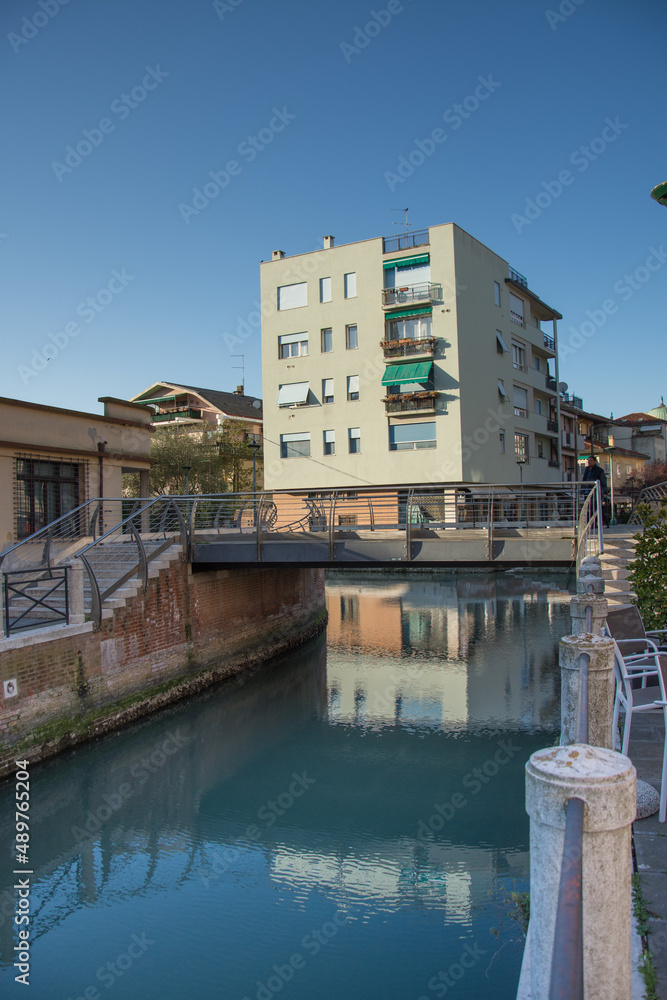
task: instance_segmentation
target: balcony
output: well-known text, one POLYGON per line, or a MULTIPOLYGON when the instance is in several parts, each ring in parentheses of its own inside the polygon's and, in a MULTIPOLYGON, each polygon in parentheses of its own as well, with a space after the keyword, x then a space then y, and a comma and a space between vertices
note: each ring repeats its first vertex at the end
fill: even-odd
POLYGON ((547 419, 547 432, 555 434, 558 434, 558 424, 556 420, 547 419))
POLYGON ((421 355, 422 356, 434 356, 437 345, 437 338, 407 339, 391 340, 380 341, 380 345, 384 353, 384 358, 404 357, 421 355))
POLYGON ((569 404, 578 409, 583 409, 583 402, 582 398, 566 392, 561 394, 561 401, 569 404))
POLYGON ((522 407, 516 406, 514 408, 514 415, 526 419, 528 416, 528 410, 522 407))
POLYGON ((425 391, 427 392, 407 393, 396 395, 389 395, 383 400, 387 414, 398 414, 419 412, 424 413, 435 413, 436 399, 441 394, 437 391, 425 391))
POLYGON ((554 459, 548 461, 550 462, 548 463, 549 467, 556 468, 560 468, 560 462, 557 460, 552 460, 554 459))
POLYGON ((555 338, 551 337, 544 333, 543 336, 544 346, 551 351, 555 353, 555 338))
POLYGON ((422 231, 417 231, 413 233, 408 233, 398 236, 387 238, 383 238, 383 253, 386 254, 429 244, 429 231, 427 229, 422 231))
POLYGON ((514 282, 526 288, 528 287, 527 280, 521 273, 510 267, 510 272, 509 279, 514 282))
POLYGON ((519 314, 512 310, 510 310, 510 314, 512 322, 521 327, 525 329, 525 321, 523 315, 519 314))
POLYGON ((545 384, 547 389, 553 391, 554 393, 557 392, 557 383, 555 378, 550 375, 545 375, 545 384))
POLYGON ((442 286, 436 283, 425 282, 418 284, 393 288, 386 288, 382 290, 382 304, 384 308, 393 307, 400 305, 418 302, 430 302, 442 300, 442 286))
POLYGON ((155 423, 160 422, 188 420, 202 420, 202 410, 191 407, 179 407, 167 411, 152 414, 151 422, 155 423))

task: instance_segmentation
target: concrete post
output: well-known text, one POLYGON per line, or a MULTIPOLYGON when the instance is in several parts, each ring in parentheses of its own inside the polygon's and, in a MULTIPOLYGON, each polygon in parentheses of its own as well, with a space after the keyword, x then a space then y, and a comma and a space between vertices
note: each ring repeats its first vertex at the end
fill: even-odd
POLYGON ((600 576, 587 574, 579 577, 577 580, 577 593, 582 594, 591 593, 600 595, 604 594, 605 580, 600 576))
POLYGON ((601 560, 596 556, 588 556, 583 559, 580 565, 580 575, 589 575, 602 576, 601 560))
POLYGON ((570 600, 571 632, 574 635, 582 633, 592 633, 600 636, 602 628, 605 624, 609 604, 605 598, 592 594, 588 595, 580 594, 570 600), (588 608, 591 608, 591 622, 588 621, 588 608))
POLYGON ((579 744, 566 747, 545 749, 534 753, 526 766, 526 807, 530 820, 530 972, 531 1000, 548 1000, 553 945, 564 835, 566 802, 572 796, 586 802, 583 839, 583 860, 584 994, 587 1000, 628 1000, 631 994, 631 826, 636 813, 635 770, 629 758, 606 749, 579 744))
POLYGON ((588 674, 588 743, 592 746, 613 749, 613 709, 615 689, 614 672, 614 639, 585 633, 563 637, 559 644, 559 659, 561 670, 561 747, 576 742, 576 723, 578 711, 580 683, 580 654, 585 653, 589 655, 588 674))
POLYGON ((68 581, 69 624, 82 624, 85 622, 84 599, 84 566, 81 560, 75 559, 69 564, 68 581))

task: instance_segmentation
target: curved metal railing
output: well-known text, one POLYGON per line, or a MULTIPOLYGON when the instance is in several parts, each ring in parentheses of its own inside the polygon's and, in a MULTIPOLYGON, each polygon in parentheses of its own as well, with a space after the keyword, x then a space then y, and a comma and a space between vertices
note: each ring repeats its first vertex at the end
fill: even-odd
POLYGON ((637 512, 637 509, 640 504, 646 504, 656 512, 663 505, 667 503, 667 482, 663 482, 649 487, 645 487, 640 491, 634 504, 632 510, 628 524, 634 524, 641 525, 642 521, 637 512))

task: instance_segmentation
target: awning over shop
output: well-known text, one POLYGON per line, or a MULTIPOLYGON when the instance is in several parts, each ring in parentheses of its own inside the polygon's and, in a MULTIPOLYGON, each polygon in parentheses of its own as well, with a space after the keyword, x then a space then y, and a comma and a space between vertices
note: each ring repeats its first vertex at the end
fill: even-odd
POLYGON ((405 384, 415 382, 423 382, 429 378, 433 365, 433 361, 424 361, 408 364, 396 364, 387 366, 381 382, 383 386, 398 384, 405 384))

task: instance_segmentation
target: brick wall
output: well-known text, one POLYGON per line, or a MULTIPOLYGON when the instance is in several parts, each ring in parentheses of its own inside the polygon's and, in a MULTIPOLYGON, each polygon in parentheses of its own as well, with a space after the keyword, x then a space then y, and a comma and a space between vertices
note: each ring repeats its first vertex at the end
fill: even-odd
POLYGON ((41 757, 152 710, 211 683, 264 663, 267 659, 299 644, 324 625, 324 570, 293 568, 253 568, 193 573, 189 564, 175 561, 147 584, 148 588, 104 620, 97 633, 86 627, 77 634, 53 633, 54 639, 0 653, 0 680, 17 679, 19 695, 0 703, 0 775, 16 757, 12 745, 33 738, 30 757, 41 757), (129 707, 118 703, 133 696, 136 702, 129 707))

